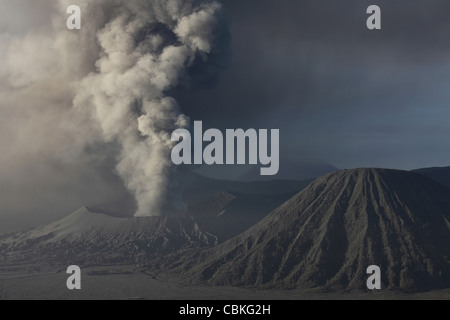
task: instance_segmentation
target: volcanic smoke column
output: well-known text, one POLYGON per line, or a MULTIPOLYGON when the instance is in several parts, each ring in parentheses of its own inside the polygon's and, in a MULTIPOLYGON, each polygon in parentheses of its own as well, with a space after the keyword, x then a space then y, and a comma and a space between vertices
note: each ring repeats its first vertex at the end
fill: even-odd
POLYGON ((167 95, 167 90, 176 88, 182 82, 189 81, 189 70, 194 64, 206 63, 216 41, 215 36, 222 23, 221 19, 221 6, 217 1, 173 0, 163 0, 91 1, 77 1, 84 12, 95 12, 97 16, 83 20, 82 28, 94 29, 99 46, 99 51, 96 63, 97 71, 90 74, 81 81, 74 100, 75 108, 88 111, 99 125, 105 142, 119 142, 121 150, 116 169, 128 188, 135 196, 138 207, 136 216, 177 214, 185 208, 175 168, 170 159, 170 152, 173 144, 169 138, 174 129, 188 127, 189 119, 182 114, 176 101, 167 95))

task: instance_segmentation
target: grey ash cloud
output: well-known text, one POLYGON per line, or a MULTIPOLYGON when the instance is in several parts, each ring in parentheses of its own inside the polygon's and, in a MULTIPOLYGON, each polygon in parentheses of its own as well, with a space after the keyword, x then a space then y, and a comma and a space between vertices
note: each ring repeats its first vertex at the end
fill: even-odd
POLYGON ((3 148, 0 173, 2 198, 12 199, 3 202, 3 215, 14 215, 19 203, 23 204, 20 212, 33 212, 38 216, 47 215, 36 203, 46 207, 57 206, 49 211, 72 210, 66 207, 71 203, 99 202, 116 198, 125 188, 134 195, 137 205, 136 216, 176 214, 184 210, 179 178, 170 158, 170 134, 175 128, 189 127, 189 119, 169 92, 198 79, 213 76, 218 69, 215 62, 207 66, 210 54, 216 60, 220 53, 216 46, 226 29, 221 4, 216 1, 159 1, 133 0, 75 1, 82 9, 82 31, 70 31, 65 28, 66 8, 73 3, 67 0, 41 2, 34 19, 26 19, 36 5, 34 1, 13 2, 2 1, 2 21, 0 32, 0 57, 3 61, 0 71, 1 141, 3 148), (119 176, 124 185, 117 181, 119 176))

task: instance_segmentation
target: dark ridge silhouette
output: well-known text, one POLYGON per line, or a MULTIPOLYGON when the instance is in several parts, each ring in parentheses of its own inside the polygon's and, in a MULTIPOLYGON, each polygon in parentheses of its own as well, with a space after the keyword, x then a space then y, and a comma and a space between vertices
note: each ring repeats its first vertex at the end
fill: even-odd
POLYGON ((190 214, 194 219, 201 229, 218 237, 218 244, 236 236, 245 231, 260 221, 272 211, 296 194, 298 192, 293 192, 270 195, 256 195, 233 192, 221 192, 204 201, 190 207, 190 214))
MULTIPOLYGON (((335 171, 339 170, 338 168, 330 164, 322 162, 318 162, 302 160, 289 160, 288 157, 280 157, 280 166, 279 171, 276 176, 277 179, 290 180, 297 180, 302 181, 316 178, 335 171)), ((266 181, 274 179, 270 176, 260 176, 260 168, 257 166, 252 166, 249 170, 240 176, 237 180, 244 181, 266 181)))
POLYGON ((414 172, 422 174, 432 179, 446 187, 450 190, 450 167, 433 167, 429 168, 425 168, 414 170, 412 171, 414 172))
MULTIPOLYGON (((287 195, 298 192, 307 186, 312 180, 299 181, 295 180, 276 180, 248 182, 224 180, 219 180, 205 177, 195 173, 188 173, 185 175, 184 200, 189 207, 189 215, 195 216, 206 215, 214 215, 215 209, 209 206, 209 209, 213 209, 212 212, 196 212, 197 209, 203 210, 205 206, 205 202, 212 201, 211 198, 217 198, 217 194, 238 193, 251 195, 270 196, 274 195, 278 196, 283 194, 287 195)), ((92 211, 105 214, 114 217, 132 217, 137 208, 134 197, 131 194, 127 193, 115 201, 110 203, 94 204, 88 206, 92 211)))

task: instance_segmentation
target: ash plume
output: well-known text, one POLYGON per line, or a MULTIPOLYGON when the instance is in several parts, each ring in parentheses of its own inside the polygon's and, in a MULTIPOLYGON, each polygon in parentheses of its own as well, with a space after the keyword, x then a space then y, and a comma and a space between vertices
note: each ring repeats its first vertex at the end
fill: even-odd
POLYGON ((135 196, 138 209, 136 215, 174 215, 184 211, 179 173, 170 161, 170 133, 175 129, 188 127, 189 121, 171 95, 181 86, 190 86, 220 71, 222 35, 228 32, 219 2, 206 0, 88 0, 43 0, 38 3, 34 0, 13 1, 0 0, 0 60, 0 143, 3 147, 0 162, 0 196, 5 200, 0 207, 1 212, 15 213, 18 209, 17 203, 23 204, 22 212, 35 212, 38 201, 44 212, 51 204, 55 212, 63 212, 86 202, 112 201, 121 191, 102 178, 107 170, 111 176, 119 175, 128 190, 135 196), (74 4, 81 7, 81 30, 67 30, 67 8, 74 4), (15 189, 30 195, 26 202, 22 201, 15 189))
POLYGON ((86 21, 88 30, 95 30, 99 46, 98 59, 95 63, 97 70, 89 74, 79 83, 74 101, 74 108, 86 112, 98 123, 103 139, 108 142, 118 142, 121 148, 116 170, 136 199, 138 209, 135 215, 140 216, 168 214, 178 214, 185 210, 176 169, 170 159, 170 151, 173 145, 170 139, 173 129, 189 127, 189 118, 182 113, 178 103, 166 93, 176 87, 182 82, 189 82, 189 68, 199 61, 206 63, 213 48, 216 32, 221 26, 221 5, 215 1, 153 1, 143 0, 121 1, 85 1, 80 4, 86 11, 99 13, 105 19, 102 23, 86 21))

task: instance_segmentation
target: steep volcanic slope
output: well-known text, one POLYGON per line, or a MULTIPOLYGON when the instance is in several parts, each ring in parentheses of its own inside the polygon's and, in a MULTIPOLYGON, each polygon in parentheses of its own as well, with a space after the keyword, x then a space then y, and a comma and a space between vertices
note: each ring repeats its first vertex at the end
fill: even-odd
POLYGON ((217 238, 209 233, 202 231, 194 220, 189 218, 153 217, 131 218, 119 218, 93 212, 86 208, 81 209, 64 218, 49 225, 2 237, 0 241, 0 253, 16 264, 20 260, 29 263, 47 261, 55 263, 61 263, 66 261, 81 262, 85 265, 93 265, 97 263, 124 263, 145 261, 159 255, 164 255, 180 249, 211 245, 216 244, 217 238))
POLYGON ((450 287, 450 191, 428 178, 415 173, 380 169, 341 170, 317 179, 308 187, 271 213, 266 218, 243 234, 216 247, 202 252, 194 251, 187 255, 178 256, 159 262, 159 267, 169 268, 181 275, 185 281, 202 282, 219 285, 273 285, 287 288, 300 287, 320 287, 336 289, 365 289, 367 279, 366 268, 373 264, 380 266, 382 274, 382 289, 421 290, 450 287))

